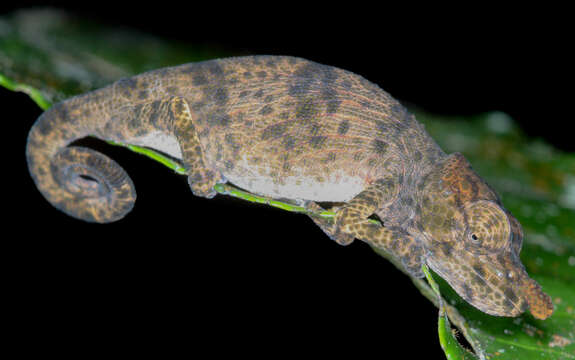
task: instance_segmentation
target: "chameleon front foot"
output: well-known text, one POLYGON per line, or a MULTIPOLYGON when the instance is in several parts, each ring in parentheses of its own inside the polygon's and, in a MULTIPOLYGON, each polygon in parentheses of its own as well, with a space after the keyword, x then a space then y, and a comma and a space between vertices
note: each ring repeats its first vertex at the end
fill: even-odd
POLYGON ((193 194, 196 196, 207 198, 209 199, 214 197, 218 193, 214 188, 217 182, 218 177, 216 175, 214 171, 207 169, 196 169, 192 174, 188 176, 188 183, 193 194))

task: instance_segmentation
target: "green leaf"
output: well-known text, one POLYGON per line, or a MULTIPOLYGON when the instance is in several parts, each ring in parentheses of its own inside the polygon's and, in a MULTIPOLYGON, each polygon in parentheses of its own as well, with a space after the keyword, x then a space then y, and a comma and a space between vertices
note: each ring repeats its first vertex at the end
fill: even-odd
POLYGON ((439 308, 438 325, 438 332, 441 346, 445 353, 448 359, 452 360, 459 359, 477 359, 477 357, 462 347, 457 340, 451 328, 449 320, 446 313, 446 309, 439 287, 435 281, 429 269, 426 265, 423 265, 423 269, 425 276, 438 299, 439 308))
MULTIPOLYGON (((416 109, 411 109, 443 149, 448 152, 462 151, 478 172, 499 192, 505 205, 522 223, 526 235, 521 257, 529 273, 554 300, 556 311, 549 319, 542 321, 525 314, 516 318, 503 318, 486 315, 465 302, 438 275, 433 276, 438 286, 436 293, 425 280, 411 278, 421 294, 439 307, 438 331, 448 357, 452 359, 472 356, 458 345, 450 330, 450 323, 456 326, 480 359, 575 359, 575 155, 560 152, 541 141, 526 138, 507 114, 496 112, 460 119, 432 116, 416 109)), ((43 109, 65 98, 98 88, 122 77, 161 67, 231 55, 225 52, 179 44, 132 31, 104 28, 94 23, 70 17, 59 11, 35 10, 18 12, 0 19, 0 85, 12 90, 26 92, 43 109)), ((256 196, 225 185, 216 189, 220 193, 297 212, 307 212, 296 205, 256 196)), ((118 144, 155 159, 181 174, 181 164, 152 150, 127 144, 118 144)), ((387 254, 378 251, 382 256, 389 258, 387 254)), ((323 216, 333 216, 327 211, 323 216)))

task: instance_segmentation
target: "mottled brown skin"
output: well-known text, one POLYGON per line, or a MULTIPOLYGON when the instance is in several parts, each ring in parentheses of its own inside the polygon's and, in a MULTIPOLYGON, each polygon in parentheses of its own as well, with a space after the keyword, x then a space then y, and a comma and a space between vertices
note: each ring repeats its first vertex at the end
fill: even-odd
POLYGON ((535 318, 545 319, 554 311, 551 300, 527 274, 519 259, 522 237, 521 225, 503 207, 495 192, 474 172, 461 154, 446 155, 427 134, 422 125, 395 100, 377 86, 350 72, 293 57, 255 56, 214 60, 162 69, 118 81, 108 87, 58 103, 43 114, 30 131, 27 149, 28 168, 40 192, 56 207, 73 217, 92 222, 110 222, 120 219, 131 210, 136 197, 132 181, 114 161, 90 149, 68 146, 73 140, 90 135, 109 140, 143 145, 161 133, 175 139, 193 194, 209 198, 215 195, 214 185, 228 180, 254 193, 295 200, 315 211, 323 210, 317 203, 334 202, 336 215, 332 220, 316 216, 311 217, 331 238, 342 244, 348 244, 357 238, 384 250, 400 261, 406 271, 415 276, 422 276, 421 267, 424 262, 449 282, 463 298, 486 313, 502 316, 517 316, 529 307, 535 318), (382 224, 367 221, 375 214, 382 224))

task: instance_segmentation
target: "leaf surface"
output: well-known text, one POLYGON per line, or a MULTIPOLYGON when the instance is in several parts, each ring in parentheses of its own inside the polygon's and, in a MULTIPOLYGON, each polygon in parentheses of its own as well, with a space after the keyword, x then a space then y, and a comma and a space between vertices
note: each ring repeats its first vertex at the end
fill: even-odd
MULTIPOLYGON (((575 155, 560 152, 541 141, 526 138, 506 114, 495 112, 462 119, 451 119, 429 115, 416 109, 411 109, 443 149, 448 152, 462 152, 477 171, 499 192, 506 207, 518 218, 526 232, 521 258, 529 273, 553 299, 556 312, 546 321, 537 320, 527 313, 517 318, 494 317, 480 312, 464 301, 442 280, 436 276, 449 320, 456 325, 481 359, 575 359, 575 155)), ((156 68, 229 55, 228 53, 171 42, 133 31, 104 28, 96 24, 72 18, 61 12, 50 10, 35 10, 19 12, 0 19, 0 84, 12 90, 26 92, 44 109, 54 102, 106 85, 119 78, 156 68)), ((412 279, 423 295, 439 306, 436 295, 423 279, 412 279)), ((449 322, 440 319, 440 332, 450 333, 449 322)), ((293 205, 276 202, 275 206, 293 211, 293 205)), ((458 358, 456 346, 449 359, 458 358)), ((261 199, 247 198, 251 201, 266 202, 261 199)), ((154 157, 149 151, 138 151, 154 157)), ((471 356, 464 350, 461 356, 471 356)))

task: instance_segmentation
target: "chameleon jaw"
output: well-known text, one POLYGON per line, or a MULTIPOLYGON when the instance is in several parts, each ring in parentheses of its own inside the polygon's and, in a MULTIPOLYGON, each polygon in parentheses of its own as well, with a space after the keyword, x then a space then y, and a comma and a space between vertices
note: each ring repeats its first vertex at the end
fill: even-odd
POLYGON ((427 258, 426 262, 437 274, 447 281, 452 288, 467 302, 484 313, 495 316, 512 317, 517 317, 529 308, 532 315, 537 319, 546 319, 553 313, 553 305, 550 297, 544 293, 538 283, 529 277, 522 266, 514 271, 516 275, 512 282, 496 275, 496 269, 492 266, 484 266, 480 272, 477 266, 470 265, 473 260, 459 262, 458 264, 451 264, 445 268, 431 258, 427 258))

